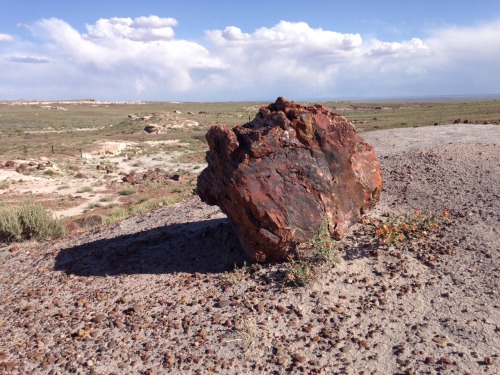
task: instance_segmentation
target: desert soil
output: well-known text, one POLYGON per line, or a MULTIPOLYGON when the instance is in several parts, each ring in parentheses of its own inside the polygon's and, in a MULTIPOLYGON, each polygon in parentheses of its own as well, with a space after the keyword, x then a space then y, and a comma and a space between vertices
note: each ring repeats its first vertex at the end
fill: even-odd
POLYGON ((500 374, 499 254, 500 200, 500 125, 452 125, 432 127, 385 130, 362 134, 365 139, 374 146, 383 168, 384 188, 380 203, 361 223, 354 225, 339 245, 340 263, 322 271, 316 281, 304 288, 284 287, 281 282, 283 265, 251 265, 241 271, 231 272, 235 264, 241 267, 246 260, 225 216, 215 207, 208 207, 195 197, 173 207, 158 210, 54 243, 13 245, 0 249, 0 373, 30 374, 195 374, 216 373, 239 374, 268 373, 380 374, 500 374), (427 237, 390 249, 378 242, 369 223, 414 210, 449 211, 451 222, 427 237))

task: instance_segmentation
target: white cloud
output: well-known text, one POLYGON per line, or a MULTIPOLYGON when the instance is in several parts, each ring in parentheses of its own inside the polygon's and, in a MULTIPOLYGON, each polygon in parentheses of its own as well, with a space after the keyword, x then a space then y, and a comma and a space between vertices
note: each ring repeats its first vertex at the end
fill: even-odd
POLYGON ((372 39, 364 40, 359 33, 341 33, 320 28, 312 28, 305 22, 292 22, 282 21, 270 28, 261 28, 250 34, 242 32, 237 26, 231 26, 224 29, 207 31, 206 36, 211 46, 210 50, 223 60, 229 67, 222 73, 229 91, 237 81, 244 91, 261 89, 262 93, 258 97, 265 96, 267 92, 293 97, 328 97, 346 95, 365 95, 364 86, 369 81, 375 82, 376 92, 380 92, 381 85, 398 80, 395 76, 408 77, 420 76, 424 71, 418 68, 419 61, 428 57, 432 51, 420 38, 399 42, 384 42, 372 39), (362 88, 360 94, 356 92, 358 88, 362 88))
POLYGON ((345 34, 319 29, 314 29, 304 22, 294 22, 280 21, 277 25, 271 28, 262 27, 258 29, 252 34, 243 33, 238 27, 232 26, 226 27, 224 31, 218 30, 206 31, 207 38, 215 45, 221 48, 236 48, 244 46, 273 49, 278 49, 282 52, 292 48, 305 49, 322 53, 329 53, 341 51, 350 51, 360 47, 362 43, 362 37, 358 34, 345 34))
POLYGON ((414 38, 409 41, 399 42, 375 42, 375 46, 371 50, 371 55, 378 56, 386 56, 390 55, 395 56, 404 56, 417 55, 423 56, 431 54, 431 50, 420 38, 414 38))
POLYGON ((0 33, 0 42, 12 42, 14 41, 14 37, 8 34, 6 34, 0 33))
POLYGON ((500 56, 500 21, 482 25, 441 29, 432 31, 427 38, 421 36, 406 40, 378 40, 355 33, 342 33, 321 28, 312 28, 307 23, 282 21, 271 27, 263 27, 247 33, 236 26, 229 26, 221 30, 207 30, 203 43, 176 39, 174 29, 177 25, 177 20, 150 15, 146 17, 101 19, 91 25, 86 25, 86 32, 81 33, 65 21, 53 18, 40 20, 27 28, 42 42, 38 44, 11 39, 11 43, 0 44, 0 70, 3 76, 1 93, 15 97, 32 97, 36 94, 55 97, 95 97, 99 99, 190 100, 234 100, 271 99, 281 95, 294 99, 323 98, 327 99, 350 96, 371 96, 422 95, 428 94, 498 92, 497 83, 500 79, 500 71, 497 67, 500 56))
POLYGON ((133 22, 129 25, 134 28, 154 28, 152 29, 158 28, 173 27, 177 26, 177 21, 173 18, 161 18, 155 15, 151 15, 147 17, 143 16, 135 18, 133 22))
MULTIPOLYGON (((39 81, 44 80, 75 85, 74 89, 89 93, 83 96, 91 96, 93 92, 110 97, 139 99, 141 94, 146 99, 161 99, 163 95, 186 92, 196 86, 190 74, 195 74, 202 79, 213 72, 225 68, 219 59, 212 57, 208 50, 200 44, 184 40, 175 40, 173 30, 168 25, 176 25, 176 20, 149 16, 134 19, 126 18, 101 19, 93 25, 87 25, 87 32, 82 34, 64 21, 56 18, 40 20, 28 28, 32 33, 46 43, 41 46, 34 46, 22 54, 30 56, 42 51, 58 66, 51 74, 40 76, 39 81)), ((11 58, 9 62, 17 62, 11 58)))
POLYGON ((126 39, 134 41, 149 41, 172 40, 175 35, 173 27, 177 25, 177 20, 170 18, 160 18, 156 16, 150 16, 148 17, 138 17, 133 20, 130 18, 121 18, 101 19, 94 25, 87 25, 87 33, 84 37, 90 40, 109 39, 126 39))

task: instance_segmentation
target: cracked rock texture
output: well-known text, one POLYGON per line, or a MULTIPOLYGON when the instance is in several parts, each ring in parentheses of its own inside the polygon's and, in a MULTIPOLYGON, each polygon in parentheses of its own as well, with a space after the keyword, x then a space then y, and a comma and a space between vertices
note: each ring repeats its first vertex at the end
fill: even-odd
POLYGON ((307 252, 307 245, 319 228, 323 220, 327 220, 330 233, 334 238, 340 238, 351 224, 356 223, 362 214, 374 206, 378 201, 382 187, 381 169, 372 147, 363 141, 353 125, 344 117, 334 113, 321 105, 303 106, 279 97, 276 102, 262 108, 251 122, 231 128, 224 126, 213 126, 206 136, 210 148, 206 157, 209 166, 200 174, 198 181, 198 191, 202 200, 210 205, 218 205, 231 221, 243 247, 251 259, 259 261, 280 261, 298 250, 307 252))

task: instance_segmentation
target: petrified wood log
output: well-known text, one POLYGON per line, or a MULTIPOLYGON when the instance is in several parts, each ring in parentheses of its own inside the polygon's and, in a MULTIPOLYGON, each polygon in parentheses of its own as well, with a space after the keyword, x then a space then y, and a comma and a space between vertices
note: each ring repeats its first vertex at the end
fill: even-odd
POLYGON ((279 97, 276 102, 261 108, 255 118, 249 123, 231 128, 224 126, 213 126, 206 135, 209 147, 206 157, 209 166, 199 176, 197 186, 201 199, 209 205, 218 205, 231 221, 245 250, 252 259, 260 261, 280 261, 311 240, 323 221, 327 220, 331 236, 339 239, 350 225, 358 221, 361 215, 378 201, 382 187, 381 169, 372 147, 364 142, 352 124, 344 117, 329 111, 323 105, 303 106, 279 97))

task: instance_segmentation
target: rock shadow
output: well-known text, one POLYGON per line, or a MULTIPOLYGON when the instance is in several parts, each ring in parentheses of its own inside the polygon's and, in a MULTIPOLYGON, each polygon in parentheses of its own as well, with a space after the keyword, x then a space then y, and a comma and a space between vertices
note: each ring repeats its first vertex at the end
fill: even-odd
POLYGON ((214 219, 210 220, 170 225, 132 234, 123 235, 113 238, 101 239, 66 249, 62 249, 56 257, 55 270, 61 271, 78 276, 110 276, 122 274, 164 274, 181 272, 192 273, 219 273, 232 269, 235 265, 240 265, 248 261, 230 224, 227 219, 214 219))

